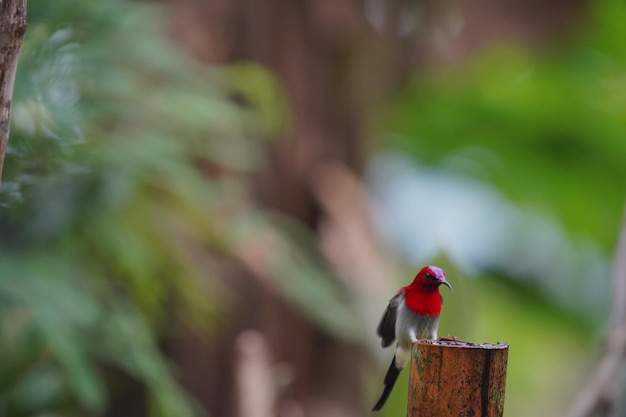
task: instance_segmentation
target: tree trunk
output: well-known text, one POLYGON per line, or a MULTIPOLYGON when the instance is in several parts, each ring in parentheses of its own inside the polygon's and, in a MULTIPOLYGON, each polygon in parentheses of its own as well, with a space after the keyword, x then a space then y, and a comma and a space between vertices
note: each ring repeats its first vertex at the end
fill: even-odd
MULTIPOLYGON (((305 0, 288 1, 280 0, 162 0, 171 6, 168 11, 174 38, 188 49, 197 59, 210 63, 224 63, 242 60, 251 60, 261 63, 276 74, 286 94, 291 114, 290 129, 283 138, 269 138, 265 166, 252 180, 255 193, 260 203, 293 218, 317 233, 322 210, 311 189, 312 178, 317 168, 329 161, 337 162, 357 172, 361 171, 365 128, 372 113, 381 102, 390 95, 409 56, 403 44, 397 42, 396 31, 380 34, 368 24, 360 1, 344 0, 325 2, 305 0)), ((254 328, 265 336, 274 361, 289 368, 289 384, 282 386, 276 412, 299 407, 308 416, 337 415, 363 415, 365 407, 362 397, 362 372, 364 356, 358 347, 337 341, 301 314, 298 309, 278 294, 269 291, 244 272, 231 270, 227 285, 234 285, 240 300, 219 335, 212 342, 203 343, 192 335, 169 346, 182 371, 186 385, 212 415, 224 417, 235 416, 234 345, 237 334, 247 328, 254 328)), ((386 13, 389 19, 397 19, 398 13, 386 13)), ((396 27, 396 22, 388 21, 389 28, 396 27)), ((397 1, 386 7, 394 7, 403 1, 397 1)))
POLYGON ((26 0, 4 0, 0 2, 0 183, 1 181, 3 163, 9 136, 10 124, 10 113, 11 103, 20 50, 27 26, 26 15, 26 0))

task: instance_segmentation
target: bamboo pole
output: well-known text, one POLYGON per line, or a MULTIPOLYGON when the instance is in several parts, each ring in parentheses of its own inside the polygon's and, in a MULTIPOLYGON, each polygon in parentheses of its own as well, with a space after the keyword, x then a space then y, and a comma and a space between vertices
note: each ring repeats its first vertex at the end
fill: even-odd
POLYGON ((410 371, 409 394, 407 417, 457 417, 461 416, 484 417, 502 417, 503 411, 508 353, 508 344, 503 342, 495 344, 480 344, 462 341, 452 338, 442 338, 436 341, 422 340, 413 345, 410 371))

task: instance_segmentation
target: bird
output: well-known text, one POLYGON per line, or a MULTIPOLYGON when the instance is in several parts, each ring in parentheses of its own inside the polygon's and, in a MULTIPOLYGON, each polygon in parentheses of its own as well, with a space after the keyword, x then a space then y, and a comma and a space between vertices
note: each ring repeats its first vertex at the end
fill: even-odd
POLYGON ((384 389, 379 399, 371 411, 378 411, 382 408, 390 394, 400 372, 410 360, 412 344, 423 339, 436 339, 439 319, 443 298, 439 292, 439 285, 445 285, 452 291, 452 286, 446 279, 444 270, 436 266, 424 266, 416 275, 413 281, 407 286, 401 288, 396 295, 392 297, 377 327, 377 334, 381 339, 382 348, 388 347, 397 339, 395 354, 384 379, 384 389))

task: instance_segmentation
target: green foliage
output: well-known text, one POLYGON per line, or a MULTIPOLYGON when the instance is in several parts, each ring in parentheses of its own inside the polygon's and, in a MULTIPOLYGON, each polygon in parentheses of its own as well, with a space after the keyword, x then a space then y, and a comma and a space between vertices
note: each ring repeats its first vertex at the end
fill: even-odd
POLYGON ((623 122, 626 115, 626 85, 623 81, 626 59, 622 48, 613 44, 623 37, 624 26, 620 23, 626 14, 619 2, 607 1, 595 5, 594 19, 561 50, 550 49, 543 55, 526 52, 520 48, 504 47, 487 50, 467 65, 438 73, 423 73, 418 76, 392 113, 391 122, 398 136, 397 145, 419 156, 420 160, 432 164, 442 164, 452 170, 491 182, 521 205, 555 213, 567 228, 575 234, 589 236, 601 244, 605 250, 613 246, 623 204, 626 173, 626 128, 623 122))
POLYGON ((119 367, 133 377, 145 382, 158 405, 159 415, 194 415, 188 401, 173 381, 156 347, 151 326, 129 300, 108 294, 104 288, 94 289, 94 282, 106 283, 102 277, 84 276, 77 269, 78 262, 70 264, 67 259, 59 260, 43 255, 38 258, 30 254, 27 258, 1 259, 3 278, 0 282, 0 292, 3 298, 0 314, 2 318, 0 355, 3 359, 0 369, 4 377, 0 387, 5 409, 9 415, 37 415, 55 409, 69 411, 76 408, 94 412, 104 408, 107 400, 106 384, 100 365, 119 367))
POLYGON ((13 125, 4 175, 0 243, 2 247, 0 289, 1 306, 0 349, 3 367, 0 399, 7 414, 18 416, 41 415, 55 411, 60 415, 97 414, 107 407, 109 393, 106 369, 118 369, 145 385, 155 415, 195 416, 198 412, 178 385, 157 346, 156 333, 172 312, 191 323, 211 323, 216 313, 206 274, 188 254, 188 246, 221 246, 208 213, 212 208, 210 187, 193 164, 209 152, 190 147, 191 138, 214 134, 188 115, 190 111, 220 111, 225 115, 236 113, 232 105, 198 69, 188 78, 180 57, 167 48, 155 28, 145 24, 155 18, 153 11, 114 3, 80 2, 55 2, 30 8, 30 30, 25 41, 15 92, 13 125), (171 139, 188 134, 189 141, 171 139))
POLYGON ((202 414, 178 384, 156 342, 172 323, 183 321, 198 331, 210 331, 228 307, 216 300, 229 299, 206 262, 214 256, 231 257, 257 233, 272 232, 280 242, 268 275, 315 321, 332 333, 355 336, 345 331, 353 317, 343 304, 341 287, 333 286, 330 273, 317 260, 317 256, 282 231, 278 221, 255 208, 247 189, 247 175, 259 166, 263 141, 277 136, 286 124, 283 103, 274 78, 260 67, 242 64, 232 68, 207 68, 174 51, 165 38, 157 9, 118 1, 78 1, 30 2, 29 24, 15 89, 12 130, 0 194, 0 384, 0 410, 12 416, 96 415, 105 411, 112 392, 111 369, 145 386, 152 416, 186 416, 202 414), (245 97, 245 106, 238 105, 230 96, 245 97), (334 311, 341 318, 335 323, 327 317, 334 311), (327 306, 322 315, 312 302, 327 306))

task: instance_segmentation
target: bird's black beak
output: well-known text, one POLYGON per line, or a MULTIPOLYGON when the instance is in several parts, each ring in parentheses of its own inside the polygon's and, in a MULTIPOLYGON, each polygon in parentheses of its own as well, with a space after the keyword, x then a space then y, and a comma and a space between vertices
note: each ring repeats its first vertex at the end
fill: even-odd
POLYGON ((452 293, 453 291, 453 289, 451 285, 447 280, 443 279, 441 279, 440 282, 440 284, 442 284, 448 287, 451 291, 452 293))

